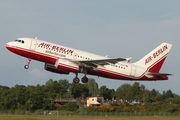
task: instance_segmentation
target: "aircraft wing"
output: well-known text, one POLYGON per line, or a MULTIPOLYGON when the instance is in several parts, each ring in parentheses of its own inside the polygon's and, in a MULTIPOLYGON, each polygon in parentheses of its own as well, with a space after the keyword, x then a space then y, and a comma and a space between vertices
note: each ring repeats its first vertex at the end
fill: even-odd
POLYGON ((125 61, 128 59, 124 58, 117 58, 113 59, 106 59, 92 60, 85 60, 73 61, 75 60, 71 61, 80 64, 78 65, 88 68, 97 67, 99 65, 103 66, 106 65, 113 64, 117 63, 121 61, 125 61))

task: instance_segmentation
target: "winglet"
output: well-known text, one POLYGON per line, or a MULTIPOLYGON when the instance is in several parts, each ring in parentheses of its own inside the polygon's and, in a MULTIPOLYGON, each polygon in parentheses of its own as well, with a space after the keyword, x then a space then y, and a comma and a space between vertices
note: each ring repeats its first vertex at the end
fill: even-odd
POLYGON ((129 61, 133 58, 131 57, 125 59, 127 60, 125 61, 129 62, 131 62, 129 61))

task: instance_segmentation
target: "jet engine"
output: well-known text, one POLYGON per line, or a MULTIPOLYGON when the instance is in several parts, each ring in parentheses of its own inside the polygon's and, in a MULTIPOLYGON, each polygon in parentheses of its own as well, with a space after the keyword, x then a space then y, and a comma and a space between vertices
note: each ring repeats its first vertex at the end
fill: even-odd
POLYGON ((44 69, 51 72, 61 74, 69 74, 69 72, 61 70, 61 69, 56 68, 53 64, 45 63, 44 69))
POLYGON ((79 65, 75 63, 65 59, 57 59, 55 65, 55 67, 61 70, 71 72, 77 73, 79 70, 79 65))

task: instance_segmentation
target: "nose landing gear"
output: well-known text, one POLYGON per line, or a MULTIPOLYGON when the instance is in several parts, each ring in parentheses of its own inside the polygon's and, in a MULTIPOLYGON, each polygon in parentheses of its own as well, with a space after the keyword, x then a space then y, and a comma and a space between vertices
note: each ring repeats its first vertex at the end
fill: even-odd
POLYGON ((30 65, 31 59, 29 57, 28 60, 27 65, 24 66, 25 69, 28 69, 29 67, 29 63, 30 65))

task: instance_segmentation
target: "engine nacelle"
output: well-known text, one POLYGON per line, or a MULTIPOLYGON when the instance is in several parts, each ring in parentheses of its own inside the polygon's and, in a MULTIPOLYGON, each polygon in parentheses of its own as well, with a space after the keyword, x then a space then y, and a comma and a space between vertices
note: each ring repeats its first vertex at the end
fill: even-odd
POLYGON ((55 65, 55 67, 64 71, 67 71, 77 73, 79 70, 79 65, 78 65, 75 63, 68 60, 62 59, 57 59, 55 65))
POLYGON ((69 72, 61 70, 55 67, 53 64, 45 63, 44 69, 51 72, 55 73, 64 74, 69 74, 69 72))

